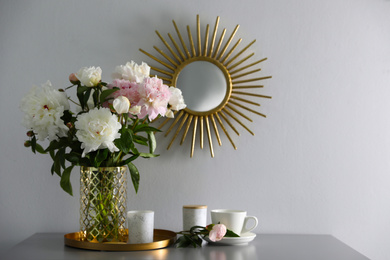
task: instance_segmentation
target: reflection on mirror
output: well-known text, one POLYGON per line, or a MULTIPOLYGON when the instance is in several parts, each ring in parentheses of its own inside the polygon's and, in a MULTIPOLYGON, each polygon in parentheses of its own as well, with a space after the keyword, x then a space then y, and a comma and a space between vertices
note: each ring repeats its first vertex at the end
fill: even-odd
POLYGON ((206 61, 196 61, 189 64, 183 68, 178 76, 176 86, 177 88, 181 89, 188 109, 194 111, 200 112, 212 110, 219 105, 223 101, 226 94, 227 84, 224 74, 216 65, 206 61))
MULTIPOLYGON (((265 86, 251 83, 268 79, 272 76, 250 77, 262 69, 253 67, 268 59, 264 58, 253 62, 249 62, 255 53, 245 54, 248 49, 254 44, 254 40, 238 51, 238 47, 242 40, 238 39, 234 45, 229 47, 240 25, 235 27, 229 38, 224 39, 227 29, 223 29, 218 39, 219 16, 217 17, 212 34, 208 23, 205 28, 201 28, 199 15, 197 15, 196 34, 194 38, 189 25, 187 31, 189 45, 185 42, 174 20, 173 23, 176 33, 175 39, 169 32, 168 36, 173 45, 170 45, 158 31, 155 31, 168 52, 154 46, 154 49, 163 57, 157 57, 141 49, 139 50, 159 63, 162 67, 152 66, 150 67, 167 85, 177 87, 182 90, 187 108, 179 112, 171 124, 165 131, 165 137, 174 131, 173 136, 167 148, 170 148, 178 136, 181 136, 180 144, 184 143, 188 135, 192 135, 191 143, 190 156, 193 157, 195 144, 199 142, 200 148, 203 149, 206 131, 210 154, 214 157, 213 138, 214 134, 219 145, 222 146, 221 132, 228 139, 234 149, 237 149, 229 130, 240 136, 241 127, 254 136, 254 134, 244 122, 253 120, 247 116, 246 111, 266 118, 266 115, 255 110, 251 106, 259 107, 260 103, 252 99, 261 98, 269 99, 272 97, 252 92, 265 86)), ((160 130, 170 121, 169 117, 158 126, 160 130)))

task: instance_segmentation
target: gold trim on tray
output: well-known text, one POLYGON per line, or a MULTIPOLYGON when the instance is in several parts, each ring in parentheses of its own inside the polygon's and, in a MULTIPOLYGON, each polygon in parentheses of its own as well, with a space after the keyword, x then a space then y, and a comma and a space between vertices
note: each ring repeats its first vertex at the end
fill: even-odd
POLYGON ((168 247, 176 241, 177 234, 173 231, 158 229, 154 229, 154 242, 150 243, 140 244, 129 244, 122 242, 114 242, 96 243, 92 242, 82 241, 82 234, 79 232, 71 233, 64 235, 64 239, 65 245, 72 247, 84 249, 94 250, 111 251, 136 251, 158 249, 168 247))

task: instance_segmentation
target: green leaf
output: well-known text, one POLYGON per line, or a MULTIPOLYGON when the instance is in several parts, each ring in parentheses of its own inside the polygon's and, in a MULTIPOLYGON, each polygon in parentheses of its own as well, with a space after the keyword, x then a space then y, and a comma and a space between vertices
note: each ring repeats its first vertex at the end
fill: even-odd
POLYGON ((123 165, 127 165, 129 163, 133 161, 139 157, 139 154, 135 155, 134 155, 129 158, 126 159, 123 163, 123 165))
POLYGON ((36 151, 42 154, 46 154, 48 152, 45 152, 45 150, 40 144, 36 143, 35 147, 36 151))
POLYGON ((148 134, 149 148, 149 153, 153 154, 156 148, 156 139, 154 133, 155 132, 152 132, 148 131, 147 134, 148 134))
POLYGON ((79 100, 82 110, 84 110, 86 102, 85 104, 84 100, 85 99, 84 97, 84 92, 88 90, 88 87, 84 86, 78 85, 77 90, 77 96, 79 100))
POLYGON ((129 169, 133 184, 134 187, 137 194, 138 191, 140 179, 140 175, 138 170, 134 164, 130 162, 127 164, 129 169))
POLYGON ((144 158, 152 158, 160 156, 155 154, 149 153, 140 153, 139 155, 144 158))
POLYGON ((72 152, 69 153, 64 156, 66 160, 73 164, 78 165, 80 161, 81 155, 82 154, 77 153, 72 151, 72 152))
POLYGON ((147 132, 160 132, 160 130, 156 128, 149 126, 146 124, 139 124, 141 125, 137 125, 134 130, 134 133, 137 133, 142 131, 147 132))
POLYGON ((95 158, 96 167, 100 167, 101 163, 105 160, 106 160, 106 159, 108 155, 108 149, 101 149, 97 151, 97 154, 95 158))
POLYGON ((132 133, 131 129, 128 129, 123 127, 120 131, 121 132, 121 136, 119 139, 115 139, 114 142, 117 148, 121 150, 123 153, 128 154, 131 148, 134 146, 133 141, 132 133))
POLYGON ((135 135, 134 137, 133 135, 133 140, 134 142, 139 144, 141 145, 148 146, 148 139, 144 137, 135 135))
POLYGON ((70 178, 71 172, 74 166, 69 166, 71 167, 66 168, 62 174, 61 178, 60 185, 64 191, 73 196, 72 185, 71 187, 70 178))
POLYGON ((114 87, 116 88, 110 89, 109 89, 102 91, 102 92, 100 96, 100 102, 101 104, 105 102, 107 97, 118 90, 120 89, 118 88, 114 87))
POLYGON ((239 235, 232 231, 228 229, 227 230, 227 231, 225 235, 225 237, 241 237, 239 235))
POLYGON ((94 89, 93 98, 94 105, 96 108, 99 100, 99 96, 100 90, 99 92, 98 88, 96 88, 94 89))
POLYGON ((86 92, 85 91, 83 99, 84 105, 84 107, 88 107, 88 102, 92 89, 93 88, 88 88, 86 92))

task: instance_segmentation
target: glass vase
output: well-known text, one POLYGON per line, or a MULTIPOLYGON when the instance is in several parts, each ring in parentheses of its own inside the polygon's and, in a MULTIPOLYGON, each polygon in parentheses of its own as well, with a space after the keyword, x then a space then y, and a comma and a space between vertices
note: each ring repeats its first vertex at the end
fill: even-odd
POLYGON ((85 241, 100 243, 105 242, 127 242, 126 219, 127 181, 127 166, 117 167, 98 167, 100 168, 80 166, 80 228, 82 240, 85 241))

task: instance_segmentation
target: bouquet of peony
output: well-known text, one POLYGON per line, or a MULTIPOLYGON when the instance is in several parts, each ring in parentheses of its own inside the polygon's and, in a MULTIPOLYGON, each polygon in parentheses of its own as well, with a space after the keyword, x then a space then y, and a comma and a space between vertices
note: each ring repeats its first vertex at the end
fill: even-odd
POLYGON ((139 65, 132 61, 117 67, 112 75, 113 81, 109 84, 101 81, 102 71, 100 67, 85 67, 70 75, 69 80, 73 84, 65 89, 54 89, 49 80, 40 87, 34 86, 28 94, 22 98, 20 107, 24 114, 23 124, 28 130, 27 135, 30 139, 25 142, 25 147, 30 147, 34 153, 38 152, 44 154, 49 153, 54 162, 51 168, 52 176, 55 172, 61 178, 60 185, 66 192, 72 195, 72 187, 70 181, 70 175, 74 166, 102 167, 114 167, 127 165, 129 169, 135 190, 138 191, 140 177, 137 168, 132 162, 139 157, 147 158, 156 157, 154 153, 156 146, 154 134, 158 129, 149 126, 150 122, 159 117, 173 117, 173 110, 182 110, 186 107, 180 90, 163 84, 161 79, 149 76, 150 68, 145 62, 139 65), (77 99, 73 99, 65 93, 67 89, 75 88, 77 99), (49 141, 47 148, 43 148, 37 141, 49 141), (139 151, 139 145, 149 147, 148 152, 139 151), (75 110, 71 111, 70 104, 76 105, 75 110))

